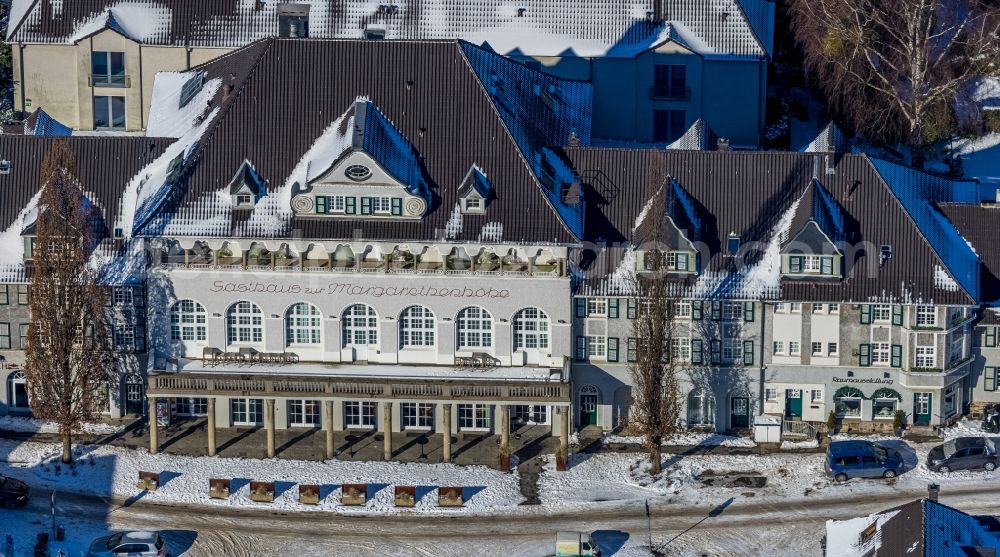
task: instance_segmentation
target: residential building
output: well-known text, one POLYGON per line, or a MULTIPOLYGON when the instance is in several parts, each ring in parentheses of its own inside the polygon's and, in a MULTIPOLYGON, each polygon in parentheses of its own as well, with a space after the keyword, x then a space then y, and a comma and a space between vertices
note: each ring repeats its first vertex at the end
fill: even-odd
POLYGON ((614 142, 673 142, 699 118, 733 145, 758 147, 764 118, 767 66, 772 47, 774 5, 768 0, 689 1, 685 0, 587 0, 568 9, 563 3, 550 1, 511 3, 504 0, 445 1, 402 0, 385 4, 312 0, 295 3, 264 1, 141 2, 13 0, 7 38, 14 52, 15 108, 28 113, 40 107, 61 123, 78 130, 145 130, 148 126, 156 72, 186 70, 268 36, 361 39, 463 39, 561 77, 593 83, 593 136, 614 142))

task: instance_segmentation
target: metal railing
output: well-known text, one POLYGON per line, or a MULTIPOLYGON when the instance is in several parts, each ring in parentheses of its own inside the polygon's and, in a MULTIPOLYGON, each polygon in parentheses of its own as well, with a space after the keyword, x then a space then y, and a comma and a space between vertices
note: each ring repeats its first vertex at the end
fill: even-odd
POLYGON ((690 99, 691 95, 691 91, 690 87, 682 86, 660 85, 654 85, 650 87, 650 98, 656 100, 673 100, 686 101, 690 99))
POLYGON ((814 439, 818 436, 815 427, 808 422, 800 421, 791 421, 783 420, 782 425, 782 437, 793 437, 805 439, 814 439))
POLYGON ((106 87, 127 88, 131 88, 131 80, 129 75, 97 74, 90 74, 88 80, 89 86, 94 87, 106 87))

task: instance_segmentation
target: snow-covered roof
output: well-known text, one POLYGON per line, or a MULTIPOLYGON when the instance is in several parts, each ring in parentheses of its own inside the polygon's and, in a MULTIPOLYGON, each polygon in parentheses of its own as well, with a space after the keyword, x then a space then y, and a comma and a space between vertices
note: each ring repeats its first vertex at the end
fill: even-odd
MULTIPOLYGON (((774 4, 767 0, 582 0, 568 5, 562 0, 400 0, 389 5, 363 0, 299 0, 308 7, 308 36, 316 38, 365 38, 366 30, 377 30, 388 39, 462 39, 491 48, 499 53, 535 56, 632 56, 665 40, 673 40, 702 55, 761 59, 772 51, 774 4)), ((108 27, 141 43, 184 46, 237 47, 278 34, 278 2, 247 0, 212 0, 173 2, 162 0, 14 0, 7 39, 27 43, 73 42, 108 27)))
POLYGON ((834 122, 830 121, 823 127, 812 141, 800 149, 802 152, 811 153, 834 153, 841 154, 850 152, 850 141, 834 122))
POLYGON ((38 108, 25 119, 24 124, 24 134, 28 135, 58 137, 66 137, 72 135, 72 129, 53 118, 41 108, 38 108))
POLYGON ((718 147, 718 138, 708 125, 702 118, 698 118, 685 132, 682 136, 667 146, 666 149, 683 150, 697 150, 704 151, 713 150, 718 147))

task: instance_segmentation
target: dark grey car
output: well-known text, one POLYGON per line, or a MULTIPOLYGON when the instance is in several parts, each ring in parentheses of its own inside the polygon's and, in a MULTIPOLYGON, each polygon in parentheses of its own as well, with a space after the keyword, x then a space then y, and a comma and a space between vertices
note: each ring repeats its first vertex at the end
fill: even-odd
POLYGON ((997 451, 993 441, 985 437, 962 437, 952 439, 934 448, 928 453, 927 464, 928 469, 943 473, 947 473, 953 470, 961 470, 982 468, 991 471, 998 467, 997 451))

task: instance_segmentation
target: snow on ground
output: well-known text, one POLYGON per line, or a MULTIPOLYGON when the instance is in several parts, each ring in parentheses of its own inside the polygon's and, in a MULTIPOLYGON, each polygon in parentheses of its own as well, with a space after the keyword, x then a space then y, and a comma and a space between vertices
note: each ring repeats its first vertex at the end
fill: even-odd
MULTIPOLYGON (((57 423, 26 417, 0 416, 0 430, 17 432, 40 433, 59 433, 59 427, 57 423)), ((100 435, 109 435, 117 433, 123 430, 125 426, 118 426, 101 423, 86 423, 82 425, 82 432, 87 434, 100 435)))
POLYGON ((446 513, 493 512, 514 507, 524 500, 519 493, 518 476, 479 466, 464 467, 446 464, 406 464, 402 463, 333 461, 319 462, 278 459, 261 460, 179 456, 165 454, 151 455, 143 451, 111 447, 76 446, 79 462, 74 471, 57 463, 61 453, 55 444, 0 442, 0 451, 13 466, 0 464, 0 469, 33 485, 92 494, 134 497, 142 493, 136 486, 139 471, 160 472, 162 486, 155 492, 141 494, 141 498, 150 502, 266 508, 289 510, 319 510, 349 513, 433 512, 446 513), (369 483, 369 503, 364 507, 344 507, 339 504, 340 486, 344 483, 369 483), (437 508, 436 486, 463 486, 467 501, 461 509, 437 508), (392 485, 415 485, 420 499, 413 509, 394 509, 392 485), (275 502, 269 505, 252 502, 249 498, 250 480, 276 482, 275 502), (228 500, 210 499, 208 495, 209 478, 232 478, 231 495, 228 500), (321 503, 315 506, 297 503, 299 484, 321 484, 321 503))
POLYGON ((956 437, 969 437, 992 436, 997 436, 997 434, 993 434, 983 430, 981 421, 975 420, 975 421, 964 418, 949 427, 940 429, 939 434, 945 439, 950 439, 956 437))
POLYGON ((819 446, 818 440, 812 439, 814 440, 796 441, 782 441, 780 448, 783 450, 810 449, 815 448, 819 446))
MULTIPOLYGON (((662 444, 666 446, 721 446, 735 448, 752 448, 757 445, 751 438, 730 436, 713 433, 689 432, 681 432, 665 438, 662 444)), ((603 438, 605 443, 618 443, 643 444, 643 439, 639 436, 629 436, 607 435, 603 438)))

